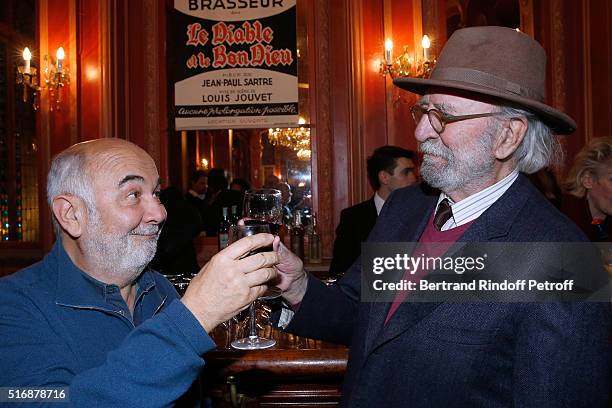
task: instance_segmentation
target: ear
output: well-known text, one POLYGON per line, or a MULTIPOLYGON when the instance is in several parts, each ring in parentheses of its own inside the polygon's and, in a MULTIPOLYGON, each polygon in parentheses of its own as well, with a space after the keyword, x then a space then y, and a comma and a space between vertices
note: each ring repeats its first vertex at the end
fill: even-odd
POLYGON ((390 174, 383 170, 380 170, 378 174, 378 179, 381 185, 387 185, 389 182, 390 174))
POLYGON ((507 123, 503 125, 501 133, 498 138, 494 151, 494 155, 499 161, 504 160, 511 156, 514 153, 521 143, 524 137, 528 127, 527 119, 521 116, 521 117, 514 118, 507 120, 507 123))
POLYGON ((592 189, 593 185, 595 181, 593 176, 592 175, 589 171, 585 171, 581 178, 581 182, 582 186, 586 189, 592 189))
POLYGON ((67 233, 73 238, 79 238, 83 231, 85 219, 85 214, 86 208, 84 203, 80 198, 70 195, 59 195, 54 198, 52 204, 52 211, 58 222, 65 231, 67 233))

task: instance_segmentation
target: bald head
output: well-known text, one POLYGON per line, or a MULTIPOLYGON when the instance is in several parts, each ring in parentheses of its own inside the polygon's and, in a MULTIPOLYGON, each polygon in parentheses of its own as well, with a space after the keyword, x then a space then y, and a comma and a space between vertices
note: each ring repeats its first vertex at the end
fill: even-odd
POLYGON ((48 180, 48 198, 54 218, 57 234, 70 258, 80 269, 102 282, 118 284, 120 288, 129 286, 144 269, 155 254, 160 231, 167 214, 159 199, 160 180, 154 161, 143 149, 129 142, 119 139, 100 139, 74 145, 57 155, 53 160, 48 180))
MULTIPOLYGON (((91 213, 95 208, 95 197, 94 186, 98 178, 105 177, 107 168, 126 158, 130 159, 139 158, 154 167, 155 165, 148 153, 138 146, 125 140, 116 138, 102 138, 75 144, 55 156, 52 162, 47 181, 47 200, 50 207, 55 197, 62 195, 76 196, 83 200, 91 213)), ((54 224, 59 237, 59 226, 54 218, 54 224)))

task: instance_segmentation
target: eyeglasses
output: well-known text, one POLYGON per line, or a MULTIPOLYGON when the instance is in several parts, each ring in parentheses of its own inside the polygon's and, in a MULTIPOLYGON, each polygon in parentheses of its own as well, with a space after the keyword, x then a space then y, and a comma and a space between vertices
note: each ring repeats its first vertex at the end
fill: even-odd
POLYGON ((422 117, 426 114, 431 125, 435 132, 439 134, 443 133, 447 124, 470 119, 494 116, 502 114, 499 112, 495 112, 475 114, 456 116, 448 115, 434 108, 428 109, 417 104, 412 106, 410 109, 412 116, 416 124, 418 125, 422 117))

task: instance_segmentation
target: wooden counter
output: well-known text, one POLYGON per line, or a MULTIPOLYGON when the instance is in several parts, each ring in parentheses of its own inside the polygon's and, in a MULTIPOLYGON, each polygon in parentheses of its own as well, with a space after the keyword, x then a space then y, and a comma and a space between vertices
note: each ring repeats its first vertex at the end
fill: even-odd
POLYGON ((245 351, 232 349, 227 338, 226 329, 219 327, 213 332, 213 337, 218 345, 217 349, 205 355, 206 364, 203 384, 208 387, 203 391, 212 398, 214 407, 322 407, 337 406, 340 398, 340 387, 346 367, 348 352, 346 347, 280 332, 268 326, 260 331, 260 335, 275 339, 278 343, 271 348, 263 350, 245 351))

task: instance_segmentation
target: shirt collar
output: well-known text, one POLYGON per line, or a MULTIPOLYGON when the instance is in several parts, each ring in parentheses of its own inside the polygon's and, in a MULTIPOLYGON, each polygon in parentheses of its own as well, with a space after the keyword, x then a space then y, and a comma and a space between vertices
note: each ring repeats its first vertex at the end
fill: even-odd
POLYGON ((385 202, 385 200, 379 196, 378 192, 375 192, 374 197, 374 202, 376 209, 378 215, 379 215, 385 202))
POLYGON ((452 211, 452 216, 443 226, 441 230, 445 231, 465 224, 476 219, 500 198, 510 187, 518 177, 519 174, 517 170, 514 170, 506 177, 494 184, 456 203, 447 195, 443 192, 441 193, 437 204, 445 198, 450 202, 452 211))
MULTIPOLYGON (((51 254, 53 260, 54 260, 58 278, 56 292, 56 303, 68 306, 83 308, 93 308, 114 311, 118 308, 122 298, 118 286, 113 284, 106 284, 95 279, 78 268, 72 261, 64 249, 60 240, 57 240, 52 249, 51 254)), ((138 290, 139 294, 150 291, 155 285, 155 281, 151 273, 146 269, 137 279, 138 290)))

